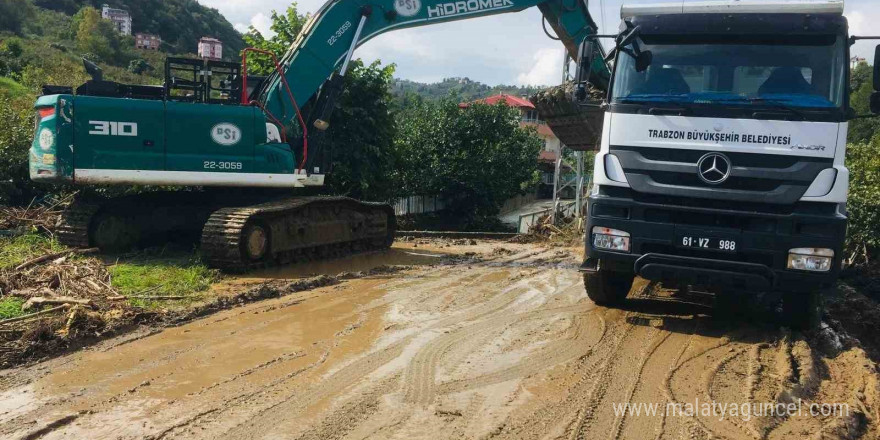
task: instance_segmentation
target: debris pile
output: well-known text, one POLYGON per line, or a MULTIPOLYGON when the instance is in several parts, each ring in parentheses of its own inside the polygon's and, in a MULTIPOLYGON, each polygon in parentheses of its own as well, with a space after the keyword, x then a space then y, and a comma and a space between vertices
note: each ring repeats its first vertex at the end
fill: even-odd
POLYGON ((574 217, 564 217, 554 224, 552 216, 548 214, 538 218, 531 227, 528 235, 534 238, 535 241, 546 241, 552 244, 562 246, 576 246, 583 245, 583 219, 579 219, 574 217))
POLYGON ((57 253, 44 255, 0 272, 0 299, 22 302, 21 311, 22 315, 0 321, 0 368, 11 365, 24 358, 30 358, 68 347, 72 341, 99 336, 126 321, 125 317, 134 314, 133 308, 111 286, 110 274, 100 260, 81 256, 97 249, 75 249, 57 253))
POLYGON ((0 233, 6 232, 5 235, 16 235, 33 230, 50 234, 54 231, 57 222, 64 207, 70 203, 72 196, 57 200, 48 200, 38 203, 34 202, 25 207, 0 206, 0 233))
POLYGON ((574 101, 574 84, 570 81, 561 85, 541 91, 530 97, 530 101, 534 104, 540 116, 554 133, 568 148, 578 151, 586 151, 594 149, 598 144, 603 122, 604 110, 598 106, 604 98, 605 92, 587 85, 588 106, 574 101))
MULTIPOLYGON (((564 84, 546 89, 538 92, 529 99, 534 105, 549 108, 570 109, 569 104, 574 101, 574 83, 568 80, 564 84)), ((588 82, 587 91, 588 101, 597 103, 602 101, 605 97, 605 92, 592 86, 588 82)))

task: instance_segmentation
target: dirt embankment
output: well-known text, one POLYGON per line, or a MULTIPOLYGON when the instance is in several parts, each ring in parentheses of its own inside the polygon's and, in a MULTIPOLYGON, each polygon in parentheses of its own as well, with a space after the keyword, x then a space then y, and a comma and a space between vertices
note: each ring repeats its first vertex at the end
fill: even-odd
MULTIPOLYGON (((371 264, 408 264, 406 269, 351 278, 224 311, 160 331, 138 332, 100 343, 92 349, 0 374, 0 438, 183 438, 238 439, 301 438, 405 438, 728 439, 877 438, 880 397, 876 365, 857 344, 830 330, 842 343, 827 350, 828 336, 797 333, 746 317, 715 317, 711 294, 674 292, 654 283, 638 282, 623 310, 599 308, 587 299, 576 267, 579 261, 569 250, 532 244, 490 243, 455 245, 424 242, 400 244, 371 264), (739 410, 761 404, 799 404, 804 410, 791 414, 729 413, 735 403, 739 410), (727 409, 723 414, 687 411, 687 405, 711 402, 727 409), (810 415, 812 404, 838 404, 849 412, 810 415), (626 403, 658 406, 658 413, 648 415, 618 406, 626 403), (447 254, 466 255, 472 257, 448 259, 447 254)), ((288 286, 297 273, 276 271, 260 274, 288 286)), ((338 273, 338 266, 332 262, 291 271, 338 273)))

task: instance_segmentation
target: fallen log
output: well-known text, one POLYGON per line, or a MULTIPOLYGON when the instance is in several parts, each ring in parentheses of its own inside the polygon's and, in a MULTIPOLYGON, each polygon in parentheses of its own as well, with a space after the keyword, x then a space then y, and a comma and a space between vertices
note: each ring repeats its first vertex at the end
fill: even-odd
POLYGON ((152 296, 148 295, 132 295, 128 296, 124 295, 118 295, 114 296, 108 296, 105 298, 109 301, 114 301, 130 299, 151 300, 173 300, 192 299, 200 297, 198 296, 166 295, 156 295, 152 296))
POLYGON ((88 254, 98 252, 99 248, 80 248, 44 255, 25 262, 15 267, 15 271, 20 271, 50 260, 54 260, 71 254, 88 254))
POLYGON ((7 324, 27 320, 39 316, 50 314, 60 310, 67 309, 71 306, 66 304, 62 305, 48 309, 33 313, 3 320, 0 320, 0 325, 4 325, 7 324))
POLYGON ((27 300, 22 306, 22 310, 28 310, 37 305, 59 305, 63 304, 76 305, 80 305, 92 307, 94 302, 90 299, 84 299, 69 297, 34 297, 27 300))
POLYGON ((128 298, 132 299, 153 300, 177 300, 193 298, 195 297, 193 296, 166 295, 165 295, 159 295, 155 296, 129 296, 128 298))

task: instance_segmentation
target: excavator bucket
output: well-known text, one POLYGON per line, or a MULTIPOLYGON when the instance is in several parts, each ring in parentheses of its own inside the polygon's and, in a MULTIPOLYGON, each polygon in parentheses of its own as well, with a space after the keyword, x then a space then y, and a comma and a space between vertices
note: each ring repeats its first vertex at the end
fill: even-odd
POLYGON ((570 82, 562 85, 544 90, 533 95, 530 100, 535 106, 541 118, 567 148, 577 151, 587 151, 598 149, 603 125, 604 111, 599 106, 606 92, 590 87, 588 91, 588 102, 580 104, 573 99, 573 86, 570 82))

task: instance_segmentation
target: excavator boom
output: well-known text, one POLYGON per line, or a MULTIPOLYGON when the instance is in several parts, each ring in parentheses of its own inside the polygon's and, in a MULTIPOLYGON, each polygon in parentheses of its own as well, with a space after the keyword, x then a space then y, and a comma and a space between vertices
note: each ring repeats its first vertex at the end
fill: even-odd
MULTIPOLYGON (((565 47, 572 58, 576 57, 579 44, 587 37, 596 33, 597 27, 589 12, 586 0, 381 0, 368 2, 364 0, 330 0, 317 11, 280 61, 282 73, 286 78, 298 107, 303 107, 321 88, 325 81, 339 68, 342 76, 354 49, 381 34, 395 30, 520 11, 537 6, 541 11, 546 22, 565 47)), ((284 115, 285 123, 295 114, 281 77, 276 73, 264 82, 259 97, 271 114, 284 115)), ((601 51, 597 51, 590 81, 595 87, 605 89, 611 76, 601 51)))

